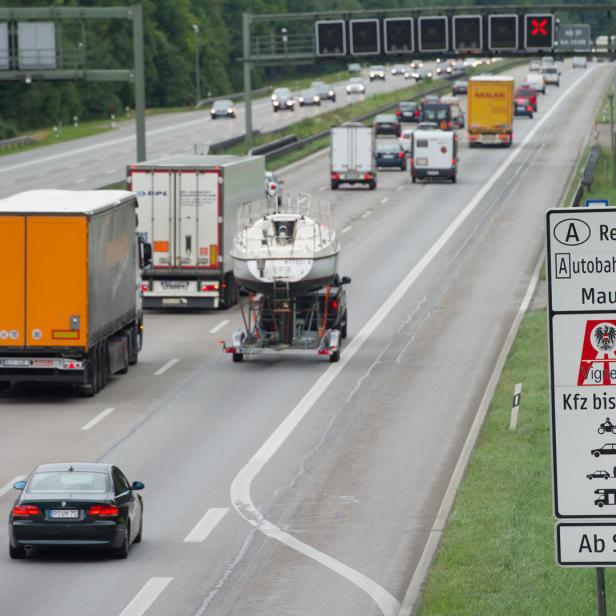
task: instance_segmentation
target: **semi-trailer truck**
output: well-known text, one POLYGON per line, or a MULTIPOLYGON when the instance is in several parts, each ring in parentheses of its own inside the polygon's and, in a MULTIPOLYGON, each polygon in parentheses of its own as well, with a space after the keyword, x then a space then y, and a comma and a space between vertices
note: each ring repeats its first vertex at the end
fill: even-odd
POLYGON ((472 77, 468 80, 468 92, 467 96, 468 112, 467 122, 469 137, 469 146, 474 147, 478 145, 502 145, 509 148, 513 140, 514 84, 514 77, 506 76, 481 75, 472 77))
POLYGON ((211 156, 177 155, 128 166, 129 189, 136 193, 139 204, 139 231, 153 247, 153 264, 144 272, 143 285, 144 308, 194 308, 211 309, 231 307, 236 301, 237 293, 230 254, 234 238, 237 212, 240 205, 264 198, 266 184, 264 158, 260 156, 211 156))
POLYGON ((151 257, 149 248, 136 233, 136 197, 128 191, 88 191, 34 190, 0 200, 0 241, 6 256, 0 262, 0 274, 3 290, 0 306, 0 390, 18 382, 55 382, 76 385, 84 395, 92 396, 105 386, 111 374, 127 372, 129 365, 136 363, 142 342, 141 271, 151 257))

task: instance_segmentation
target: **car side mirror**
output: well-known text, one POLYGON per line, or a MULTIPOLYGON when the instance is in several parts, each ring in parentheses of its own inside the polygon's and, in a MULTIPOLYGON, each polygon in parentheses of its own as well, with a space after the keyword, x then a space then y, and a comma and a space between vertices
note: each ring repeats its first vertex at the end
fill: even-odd
POLYGON ((13 487, 18 490, 24 490, 26 486, 26 481, 24 480, 20 480, 15 483, 13 487))
POLYGON ((134 482, 133 482, 131 486, 131 490, 137 491, 142 490, 146 487, 145 486, 142 482, 136 481, 134 482))
POLYGON ((351 282, 351 278, 347 276, 342 276, 340 284, 343 285, 350 284, 351 282))

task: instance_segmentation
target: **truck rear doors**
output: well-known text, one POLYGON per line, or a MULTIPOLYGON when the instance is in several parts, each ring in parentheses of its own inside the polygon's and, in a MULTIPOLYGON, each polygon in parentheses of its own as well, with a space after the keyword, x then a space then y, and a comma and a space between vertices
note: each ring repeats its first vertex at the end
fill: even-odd
POLYGON ((9 215, 0 217, 0 240, 5 248, 9 247, 11 258, 1 260, 0 273, 6 293, 0 305, 0 346, 35 346, 50 347, 87 346, 88 334, 88 240, 87 219, 82 216, 9 215))
POLYGON ((158 269, 172 268, 189 269, 220 269, 219 259, 221 245, 220 228, 220 195, 219 172, 210 170, 164 169, 131 169, 132 190, 137 193, 139 204, 139 230, 146 233, 146 240, 153 244, 153 266, 158 269))

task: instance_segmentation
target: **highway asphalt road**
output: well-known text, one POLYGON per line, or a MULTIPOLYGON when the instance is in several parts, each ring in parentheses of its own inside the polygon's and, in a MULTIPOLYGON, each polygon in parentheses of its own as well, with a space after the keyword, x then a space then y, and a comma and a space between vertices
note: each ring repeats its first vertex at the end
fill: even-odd
MULTIPOLYGON (((0 157, 0 199, 21 190, 53 187, 79 190, 106 186, 126 179, 126 165, 136 162, 135 126, 133 121, 119 122, 117 130, 91 137, 0 157)), ((237 117, 211 120, 208 108, 199 111, 157 115, 146 118, 146 142, 148 160, 173 154, 193 153, 195 144, 202 145, 221 141, 244 133, 244 106, 241 102, 237 107, 237 117)), ((324 101, 321 106, 296 107, 296 111, 273 112, 270 98, 257 99, 253 105, 253 127, 263 132, 275 130, 295 122, 365 99, 364 95, 347 95, 345 89, 346 81, 332 84, 337 94, 336 102, 324 101)), ((368 73, 365 69, 363 74, 367 95, 413 86, 414 80, 405 80, 403 76, 387 76, 386 81, 369 82, 368 73)))
MULTIPOLYGON (((144 543, 133 547, 127 561, 65 552, 10 562, 4 528, 0 532, 0 614, 160 615, 397 615, 497 357, 543 247, 543 212, 559 203, 613 69, 608 64, 576 71, 566 62, 560 88, 549 88, 534 119, 516 119, 512 149, 461 149, 459 184, 411 184, 408 173, 381 171, 377 191, 354 189, 329 191, 327 153, 311 157, 283 173, 287 188, 329 198, 343 246, 341 273, 353 277, 349 290, 349 337, 338 365, 312 357, 264 357, 234 365, 216 344, 240 324, 238 310, 201 314, 148 313, 141 363, 94 398, 85 400, 64 391, 16 389, 0 395, 0 487, 0 518, 6 519, 12 498, 10 482, 42 461, 100 459, 118 464, 131 479, 146 483, 144 543), (88 430, 82 429, 101 413, 107 413, 88 430)), ((503 613, 513 613, 514 606, 503 606, 503 613)))

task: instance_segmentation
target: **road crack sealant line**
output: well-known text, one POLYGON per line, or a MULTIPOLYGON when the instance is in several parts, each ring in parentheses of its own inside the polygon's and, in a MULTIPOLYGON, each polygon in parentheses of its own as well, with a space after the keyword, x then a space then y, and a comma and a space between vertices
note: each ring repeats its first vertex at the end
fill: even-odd
MULTIPOLYGON (((295 407, 240 471, 231 484, 230 495, 233 506, 239 515, 263 534, 283 544, 326 567, 347 580, 369 595, 385 616, 407 615, 415 602, 417 593, 427 570, 421 575, 418 567, 402 604, 378 583, 347 565, 290 535, 264 517, 252 501, 251 486, 253 481, 323 394, 445 246, 522 151, 576 87, 598 69, 594 67, 575 80, 498 168, 487 183, 481 188, 352 340, 338 362, 333 364, 323 373, 295 407)), ((428 565, 436 548, 464 468, 461 456, 456 471, 460 466, 458 483, 450 483, 454 491, 448 490, 441 506, 444 517, 438 517, 428 541, 431 547, 426 546, 422 555, 424 566, 428 565)), ((478 414, 467 441, 472 438, 475 426, 477 433, 481 424, 478 414)), ((455 472, 453 482, 458 476, 455 472)))

